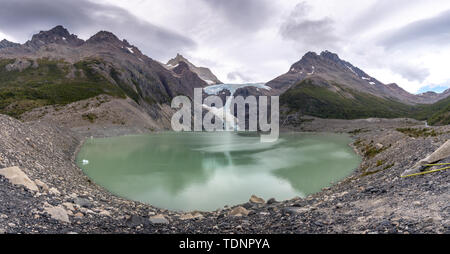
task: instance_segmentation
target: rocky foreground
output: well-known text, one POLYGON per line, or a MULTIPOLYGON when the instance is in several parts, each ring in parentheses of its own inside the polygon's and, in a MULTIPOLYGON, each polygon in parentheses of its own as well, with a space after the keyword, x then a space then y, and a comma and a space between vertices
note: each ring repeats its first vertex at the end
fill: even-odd
MULTIPOLYGON (((385 120, 375 119, 350 121, 310 119, 292 125, 291 131, 333 131, 350 133, 356 140, 352 145, 365 159, 353 175, 331 187, 309 197, 280 202, 272 199, 266 201, 255 196, 251 197, 248 203, 211 212, 178 213, 123 199, 114 196, 92 182, 75 164, 74 155, 87 134, 57 127, 51 123, 31 122, 24 123, 0 114, 0 233, 450 233, 449 178, 448 170, 416 177, 400 178, 401 173, 432 152, 450 138, 450 126, 431 127, 423 132, 423 123, 407 119, 385 120)), ((450 162, 449 158, 442 162, 450 162)))

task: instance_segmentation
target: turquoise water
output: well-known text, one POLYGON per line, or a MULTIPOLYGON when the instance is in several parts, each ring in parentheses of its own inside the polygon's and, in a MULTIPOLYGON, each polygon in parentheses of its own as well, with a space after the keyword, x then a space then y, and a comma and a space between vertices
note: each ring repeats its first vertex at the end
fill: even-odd
POLYGON ((352 141, 347 135, 327 134, 282 134, 276 143, 260 143, 260 135, 242 134, 229 132, 199 133, 180 133, 168 132, 159 134, 119 137, 87 140, 77 156, 77 163, 91 179, 114 194, 130 199, 145 202, 161 208, 186 211, 196 210, 211 211, 227 205, 233 205, 246 202, 252 194, 268 199, 273 197, 279 200, 291 199, 296 196, 303 196, 320 191, 324 187, 349 175, 360 164, 360 159, 348 145, 352 141))

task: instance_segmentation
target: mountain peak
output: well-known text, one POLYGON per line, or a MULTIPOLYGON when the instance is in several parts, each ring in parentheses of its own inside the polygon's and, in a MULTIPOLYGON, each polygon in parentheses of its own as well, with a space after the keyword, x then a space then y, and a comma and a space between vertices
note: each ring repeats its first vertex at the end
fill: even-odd
POLYGON ((167 65, 171 65, 174 66, 178 64, 180 62, 184 62, 188 64, 191 64, 186 58, 181 55, 182 54, 177 53, 176 57, 172 59, 169 60, 167 64, 167 65))
POLYGON ((70 34, 68 30, 61 25, 57 25, 59 26, 56 26, 47 32, 50 33, 57 35, 64 36, 68 36, 66 37, 70 36, 70 34))
POLYGON ((177 53, 176 57, 172 59, 171 59, 167 62, 166 66, 171 69, 178 74, 180 74, 177 72, 180 72, 186 68, 188 68, 193 72, 197 74, 200 78, 210 85, 215 84, 219 84, 223 83, 207 68, 203 67, 198 67, 193 64, 187 59, 181 55, 182 54, 177 53))
POLYGON ((179 61, 177 65, 172 69, 175 73, 180 74, 184 71, 190 70, 190 69, 187 63, 183 61, 179 61))
POLYGON ((15 47, 20 45, 20 44, 8 41, 9 40, 3 39, 4 40, 0 41, 0 49, 4 48, 15 47))
POLYGON ((319 55, 325 58, 329 59, 335 62, 340 62, 341 60, 337 54, 329 51, 327 50, 324 51, 319 55))
POLYGON ((313 58, 317 58, 318 56, 316 52, 310 51, 306 53, 302 58, 302 59, 313 58))
POLYGON ((81 45, 84 41, 80 39, 75 35, 74 34, 70 34, 68 30, 62 26, 60 25, 59 25, 47 31, 41 31, 37 34, 33 35, 31 41, 28 42, 29 45, 35 46, 39 46, 47 44, 56 43, 65 44, 63 43, 68 43, 76 46, 81 45))
POLYGON ((95 43, 102 42, 106 42, 104 41, 111 42, 121 42, 117 36, 111 32, 107 31, 100 31, 94 35, 87 40, 89 42, 97 42, 95 43))

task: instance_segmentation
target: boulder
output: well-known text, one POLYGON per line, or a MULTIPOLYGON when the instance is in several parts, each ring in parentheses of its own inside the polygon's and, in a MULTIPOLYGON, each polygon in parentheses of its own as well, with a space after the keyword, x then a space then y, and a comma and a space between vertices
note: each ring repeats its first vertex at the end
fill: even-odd
POLYGON ((0 169, 0 175, 1 175, 8 179, 12 184, 17 185, 21 185, 25 187, 29 190, 38 192, 37 191, 39 190, 37 185, 31 180, 28 177, 19 167, 8 167, 10 168, 6 168, 0 169))
POLYGON ((92 208, 93 206, 92 202, 87 199, 83 198, 80 198, 78 197, 74 199, 74 203, 80 206, 80 207, 87 208, 92 208))
POLYGON ((252 203, 260 204, 264 204, 265 202, 265 200, 261 198, 256 196, 257 195, 252 195, 249 200, 252 203))
POLYGON ((64 207, 65 205, 66 209, 70 210, 71 211, 75 211, 75 209, 72 203, 66 202, 64 202, 63 205, 64 207))
POLYGON ((59 190, 53 187, 51 188, 50 188, 48 192, 53 195, 54 195, 58 196, 62 194, 58 191, 59 190))
POLYGON ((37 179, 34 181, 36 185, 40 187, 43 191, 48 192, 49 190, 49 189, 48 185, 38 179, 37 179))
POLYGON ((269 204, 273 204, 277 203, 276 199, 275 198, 271 198, 267 201, 267 204, 271 205, 269 204))
POLYGON ((126 225, 129 227, 134 227, 142 225, 147 225, 148 223, 146 219, 144 217, 136 215, 131 215, 126 221, 126 225))
POLYGON ((201 213, 197 212, 196 212, 194 213, 189 213, 181 215, 180 218, 182 220, 200 219, 204 218, 204 217, 201 213))
POLYGON ((168 224, 169 222, 164 216, 164 215, 159 214, 161 215, 156 215, 149 218, 151 219, 149 219, 152 224, 168 224))
POLYGON ((231 210, 229 213, 230 216, 247 216, 249 213, 249 211, 243 207, 242 206, 238 206, 240 207, 237 207, 231 210))
POLYGON ((45 207, 44 206, 44 211, 50 215, 51 217, 52 218, 59 221, 67 223, 71 223, 70 222, 67 211, 63 208, 60 206, 53 206, 49 205, 45 207))

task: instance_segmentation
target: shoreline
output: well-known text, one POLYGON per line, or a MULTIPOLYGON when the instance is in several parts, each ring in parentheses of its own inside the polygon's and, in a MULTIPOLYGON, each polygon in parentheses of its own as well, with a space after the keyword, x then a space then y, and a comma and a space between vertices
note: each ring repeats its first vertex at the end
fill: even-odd
MULTIPOLYGON (((17 213, 20 209, 22 214, 6 214, 7 219, 0 219, 0 229, 5 232, 46 233, 249 233, 448 233, 450 229, 449 211, 446 207, 449 199, 448 188, 448 171, 408 179, 398 179, 401 172, 416 160, 424 157, 450 137, 450 126, 432 127, 442 134, 436 137, 410 138, 389 126, 399 126, 395 120, 371 126, 371 130, 348 134, 356 141, 348 145, 361 156, 361 163, 349 176, 316 193, 303 198, 295 198, 284 201, 269 200, 263 203, 251 202, 222 208, 212 212, 178 212, 157 208, 150 205, 118 197, 93 182, 76 164, 76 154, 89 136, 37 123, 23 123, 0 116, 0 127, 7 126, 6 146, 17 150, 30 151, 18 155, 0 147, 0 167, 18 165, 33 181, 40 180, 56 190, 59 194, 41 188, 37 194, 13 185, 0 176, 0 193, 9 193, 4 200, 17 199, 8 203, 7 211, 17 213), (63 222, 48 214, 48 206, 65 209, 69 222, 63 222), (364 156, 364 148, 379 145, 385 147, 371 158, 364 156), (427 198, 420 193, 428 193, 429 189, 434 193, 427 198), (17 142, 15 138, 31 140, 23 143, 17 142), (16 207, 24 202, 28 204, 23 207, 16 207), (43 148, 38 151, 33 146, 43 148), (364 144, 356 147, 357 142, 364 144), (40 158, 39 163, 33 158, 40 158)), ((337 129, 335 121, 319 120, 317 132, 324 132, 333 127, 335 133, 353 132, 361 121, 339 121, 337 129), (341 124, 349 125, 343 129, 341 124)), ((300 128, 294 128, 293 132, 303 131, 310 132, 310 126, 304 125, 300 128)))
MULTIPOLYGON (((299 134, 322 135, 345 135, 349 137, 353 142, 347 144, 354 152, 359 158, 360 162, 357 167, 354 168, 349 175, 339 180, 339 181, 344 181, 348 178, 351 177, 360 166, 364 159, 363 155, 357 150, 353 143, 356 139, 352 137, 347 133, 325 132, 309 132, 287 131, 288 130, 281 131, 280 129, 280 134, 284 133, 293 134, 299 134)), ((160 131, 156 133, 151 132, 149 133, 132 133, 114 136, 88 137, 87 136, 83 137, 73 154, 72 161, 77 167, 85 176, 91 178, 85 174, 84 170, 78 166, 76 159, 79 152, 82 147, 85 143, 87 139, 91 138, 98 139, 111 138, 131 136, 146 135, 155 135, 163 133, 172 132, 174 131, 160 131)), ((176 213, 183 214, 195 212, 207 213, 216 211, 222 209, 220 208, 210 211, 205 211, 196 209, 188 211, 167 209, 168 208, 157 207, 152 204, 140 201, 129 199, 126 198, 113 193, 104 187, 98 184, 92 179, 91 179, 94 183, 104 190, 110 194, 130 201, 142 203, 158 209, 167 210, 176 213)), ((242 206, 243 204, 238 203, 236 204, 225 204, 224 207, 229 207, 242 206)), ((280 200, 283 202, 290 201, 295 199, 299 196, 292 196, 294 197, 284 200, 280 200)), ((323 188, 330 188, 337 183, 333 181, 334 182, 330 182, 329 186, 323 188)), ((321 191, 309 195, 313 195, 322 192, 322 189, 321 191)), ((307 196, 303 197, 306 198, 307 196)))

